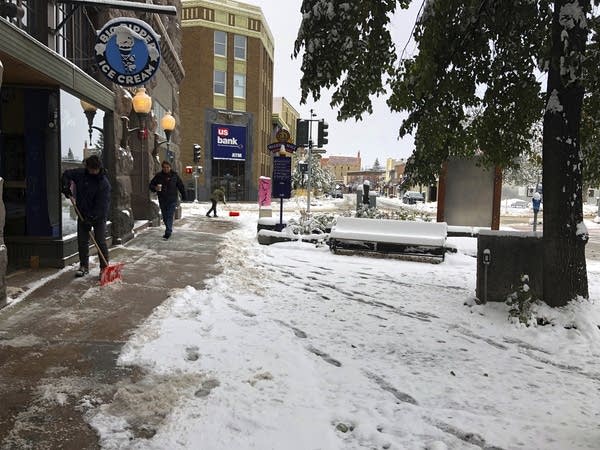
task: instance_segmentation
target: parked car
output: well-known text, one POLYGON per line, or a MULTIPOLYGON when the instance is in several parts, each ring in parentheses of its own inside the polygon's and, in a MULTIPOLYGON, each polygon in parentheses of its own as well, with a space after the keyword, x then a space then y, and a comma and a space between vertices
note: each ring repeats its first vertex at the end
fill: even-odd
POLYGON ((423 194, 419 192, 413 191, 408 191, 403 195, 402 199, 403 203, 408 204, 415 204, 418 202, 425 202, 425 199, 423 194))

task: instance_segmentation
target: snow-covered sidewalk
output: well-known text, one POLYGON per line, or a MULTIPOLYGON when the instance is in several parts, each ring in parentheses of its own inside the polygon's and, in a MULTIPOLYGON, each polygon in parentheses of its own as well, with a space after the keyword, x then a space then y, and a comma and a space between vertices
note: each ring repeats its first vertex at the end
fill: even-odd
MULTIPOLYGON (((459 251, 437 264, 330 254, 328 248, 297 242, 260 246, 256 239, 256 218, 252 212, 244 212, 236 219, 241 227, 228 235, 220 259, 224 271, 201 292, 189 287, 176 293, 151 316, 126 345, 118 361, 123 365, 140 365, 148 372, 135 388, 123 386, 110 404, 86 407, 90 423, 99 431, 104 448, 185 449, 431 449, 598 449, 600 441, 600 308, 598 302, 576 302, 563 309, 541 311, 554 325, 526 328, 509 322, 505 304, 474 305, 476 239, 450 238, 459 251), (131 430, 146 427, 146 436, 131 430)), ((588 262, 591 300, 600 300, 600 263, 588 262)), ((203 214, 203 210, 187 204, 185 214, 203 214)))

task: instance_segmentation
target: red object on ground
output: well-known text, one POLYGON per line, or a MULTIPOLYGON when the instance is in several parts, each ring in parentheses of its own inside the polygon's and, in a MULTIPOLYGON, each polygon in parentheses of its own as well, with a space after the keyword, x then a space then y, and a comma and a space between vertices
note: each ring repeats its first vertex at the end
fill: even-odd
POLYGON ((100 283, 101 286, 104 286, 115 281, 121 281, 122 277, 121 273, 124 263, 113 263, 115 264, 110 264, 105 267, 101 272, 100 283))
POLYGON ((229 211, 229 216, 238 216, 241 214, 237 211, 229 211))

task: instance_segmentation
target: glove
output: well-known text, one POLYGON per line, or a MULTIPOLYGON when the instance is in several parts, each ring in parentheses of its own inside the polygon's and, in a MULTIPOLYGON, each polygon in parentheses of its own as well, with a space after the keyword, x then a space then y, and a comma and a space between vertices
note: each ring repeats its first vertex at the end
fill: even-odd
POLYGON ((69 186, 65 186, 62 188, 62 192, 65 196, 68 199, 72 197, 72 193, 70 188, 69 186))

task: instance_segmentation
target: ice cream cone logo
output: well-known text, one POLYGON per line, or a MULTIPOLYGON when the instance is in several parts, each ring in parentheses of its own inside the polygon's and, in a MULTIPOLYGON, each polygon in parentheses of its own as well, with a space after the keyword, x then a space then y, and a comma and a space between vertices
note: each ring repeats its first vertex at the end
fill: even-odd
POLYGON ((110 21, 98 32, 97 43, 95 47, 97 61, 101 72, 111 81, 124 86, 135 86, 147 83, 157 72, 160 61, 160 51, 159 38, 148 24, 138 19, 126 18, 118 18, 110 21))
POLYGON ((136 68, 135 60, 136 58, 132 51, 136 38, 134 32, 129 28, 123 25, 116 28, 116 44, 119 50, 125 71, 129 73, 135 72, 136 68))

